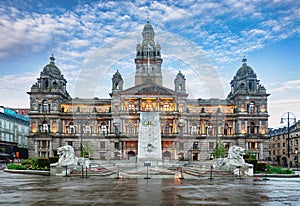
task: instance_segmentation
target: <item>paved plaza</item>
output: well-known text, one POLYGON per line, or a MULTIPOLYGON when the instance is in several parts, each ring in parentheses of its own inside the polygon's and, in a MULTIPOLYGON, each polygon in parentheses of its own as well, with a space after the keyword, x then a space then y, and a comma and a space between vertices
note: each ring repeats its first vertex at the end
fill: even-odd
POLYGON ((1 187, 0 188, 0 205, 267 205, 297 205, 300 201, 300 178, 270 178, 266 181, 256 181, 252 178, 245 178, 241 179, 233 178, 217 178, 210 180, 206 178, 192 179, 164 179, 152 178, 148 180, 143 178, 129 179, 119 179, 95 177, 84 178, 78 177, 65 177, 45 176, 14 174, 1 171, 0 176, 1 187))

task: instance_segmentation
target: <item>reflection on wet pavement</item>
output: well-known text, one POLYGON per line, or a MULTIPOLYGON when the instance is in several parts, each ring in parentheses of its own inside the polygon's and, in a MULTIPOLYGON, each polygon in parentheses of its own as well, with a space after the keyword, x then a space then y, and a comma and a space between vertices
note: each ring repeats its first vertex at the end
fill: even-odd
POLYGON ((147 180, 142 178, 138 179, 113 179, 97 177, 90 177, 86 178, 76 177, 70 177, 40 176, 15 174, 7 173, 0 171, 0 205, 267 205, 297 205, 300 200, 300 178, 271 178, 267 181, 255 181, 251 178, 245 179, 237 179, 231 178, 210 180, 205 178, 189 180, 169 179, 151 179, 147 180))

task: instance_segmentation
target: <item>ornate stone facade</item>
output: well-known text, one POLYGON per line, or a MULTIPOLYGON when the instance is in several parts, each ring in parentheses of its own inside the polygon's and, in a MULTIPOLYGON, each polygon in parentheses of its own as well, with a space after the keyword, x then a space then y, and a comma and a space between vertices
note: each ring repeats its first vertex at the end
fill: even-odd
POLYGON ((54 62, 54 57, 50 57, 50 63, 43 69, 37 83, 33 85, 30 92, 30 110, 31 130, 29 138, 29 153, 30 157, 39 156, 53 156, 53 150, 66 144, 73 145, 78 156, 81 150, 90 150, 89 155, 95 158, 104 159, 130 159, 138 154, 138 136, 140 120, 140 112, 159 112, 162 144, 162 151, 163 159, 174 159, 194 160, 207 159, 219 141, 228 148, 233 145, 238 145, 252 151, 260 161, 268 156, 268 138, 267 134, 268 122, 267 99, 269 95, 264 87, 260 84, 252 68, 247 65, 247 61, 244 57, 242 67, 238 70, 231 83, 231 91, 226 99, 189 99, 185 89, 186 78, 180 71, 174 79, 174 90, 162 86, 162 76, 161 67, 162 61, 159 44, 154 41, 154 31, 152 25, 148 22, 144 27, 142 44, 137 44, 135 61, 136 67, 135 86, 123 90, 123 79, 119 70, 113 75, 111 97, 110 99, 91 99, 71 98, 66 90, 66 81, 54 62))

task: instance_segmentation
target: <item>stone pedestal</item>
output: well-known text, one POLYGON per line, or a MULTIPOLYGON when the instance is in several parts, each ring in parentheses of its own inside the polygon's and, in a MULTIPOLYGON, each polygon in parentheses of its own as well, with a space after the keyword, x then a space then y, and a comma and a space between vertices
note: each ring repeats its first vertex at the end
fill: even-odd
POLYGON ((53 176, 68 176, 70 174, 68 170, 67 171, 66 167, 58 166, 51 166, 50 169, 50 175, 53 176))

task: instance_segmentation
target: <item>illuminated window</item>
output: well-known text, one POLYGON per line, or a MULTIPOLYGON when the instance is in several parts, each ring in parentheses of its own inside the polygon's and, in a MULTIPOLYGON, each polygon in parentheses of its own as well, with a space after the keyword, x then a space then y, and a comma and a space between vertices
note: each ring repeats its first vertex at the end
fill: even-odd
POLYGON ((36 123, 34 123, 36 122, 32 123, 32 128, 31 130, 34 134, 36 131, 36 123))
POLYGON ((56 133, 56 122, 53 122, 52 125, 52 132, 55 133, 56 133))
POLYGON ((147 102, 145 107, 145 111, 153 111, 153 108, 151 102, 147 102))
POLYGON ((130 102, 128 106, 128 110, 131 111, 135 111, 135 105, 134 104, 130 102))
POLYGON ((165 103, 163 106, 163 111, 170 111, 170 107, 168 103, 165 103))

